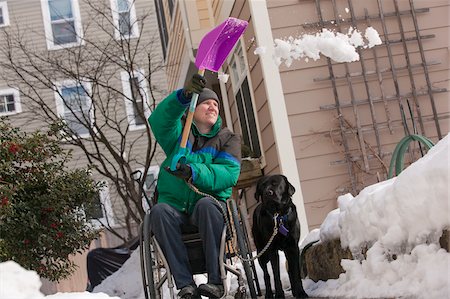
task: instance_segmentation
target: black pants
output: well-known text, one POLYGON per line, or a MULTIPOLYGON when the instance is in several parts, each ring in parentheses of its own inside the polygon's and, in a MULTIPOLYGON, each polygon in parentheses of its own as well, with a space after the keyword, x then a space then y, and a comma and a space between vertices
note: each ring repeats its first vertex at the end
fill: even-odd
POLYGON ((193 225, 198 227, 199 233, 203 243, 203 249, 205 254, 206 268, 208 276, 208 283, 217 284, 222 284, 219 265, 219 257, 221 238, 224 225, 224 221, 221 209, 213 199, 205 197, 197 202, 193 212, 190 216, 179 211, 167 204, 163 203, 158 203, 151 209, 150 216, 151 229, 155 236, 166 258, 178 289, 180 289, 189 284, 194 284, 193 277, 191 272, 186 248, 182 240, 182 227, 188 225, 193 225))

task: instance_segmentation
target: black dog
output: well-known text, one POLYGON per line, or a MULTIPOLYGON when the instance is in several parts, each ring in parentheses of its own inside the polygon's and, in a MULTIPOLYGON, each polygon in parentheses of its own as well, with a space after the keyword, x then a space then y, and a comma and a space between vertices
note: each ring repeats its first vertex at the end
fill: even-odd
POLYGON ((253 215, 253 222, 252 231, 254 240, 258 253, 261 252, 268 242, 274 232, 274 219, 276 218, 278 233, 274 238, 270 246, 259 258, 259 263, 264 273, 264 280, 266 288, 265 298, 285 298, 281 283, 279 257, 278 250, 284 251, 288 264, 288 273, 294 298, 304 298, 308 297, 303 288, 300 273, 300 254, 298 244, 300 236, 300 225, 297 214, 296 208, 292 201, 291 197, 294 193, 295 189, 283 175, 272 175, 263 177, 258 181, 255 195, 255 199, 262 202, 256 208, 253 215), (267 267, 269 260, 271 263, 274 276, 275 288, 275 297, 274 297, 271 286, 270 278, 267 267))

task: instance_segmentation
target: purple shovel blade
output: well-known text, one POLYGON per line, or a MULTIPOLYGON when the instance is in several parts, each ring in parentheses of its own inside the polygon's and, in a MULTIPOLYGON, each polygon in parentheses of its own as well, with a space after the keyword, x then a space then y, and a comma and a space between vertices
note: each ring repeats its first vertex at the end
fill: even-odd
POLYGON ((195 64, 198 69, 207 69, 214 72, 217 72, 236 43, 248 25, 248 22, 230 16, 228 19, 205 35, 201 41, 197 52, 195 64))

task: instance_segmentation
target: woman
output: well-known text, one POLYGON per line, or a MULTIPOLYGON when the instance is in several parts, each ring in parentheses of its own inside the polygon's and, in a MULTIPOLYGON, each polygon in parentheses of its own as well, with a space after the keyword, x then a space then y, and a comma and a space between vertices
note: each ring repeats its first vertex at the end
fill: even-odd
POLYGON ((194 75, 189 83, 185 88, 175 91, 161 102, 149 118, 149 122, 156 139, 167 156, 162 165, 158 180, 158 202, 152 209, 150 215, 152 230, 163 251, 168 262, 181 298, 198 298, 202 295, 212 298, 220 298, 224 291, 219 268, 219 250, 224 223, 221 207, 212 198, 203 196, 191 190, 187 184, 191 183, 201 191, 212 196, 224 205, 227 198, 231 196, 232 188, 237 182, 240 171, 240 161, 241 157, 240 138, 226 128, 221 127, 222 121, 219 115, 220 102, 216 93, 205 87, 206 81, 201 75, 194 75), (187 224, 196 226, 202 239, 209 282, 196 287, 190 267, 186 248, 181 238, 182 230, 187 224), (199 95, 187 144, 189 150, 185 163, 179 164, 174 172, 169 169, 173 156, 178 153, 183 126, 182 119, 194 92, 199 95))

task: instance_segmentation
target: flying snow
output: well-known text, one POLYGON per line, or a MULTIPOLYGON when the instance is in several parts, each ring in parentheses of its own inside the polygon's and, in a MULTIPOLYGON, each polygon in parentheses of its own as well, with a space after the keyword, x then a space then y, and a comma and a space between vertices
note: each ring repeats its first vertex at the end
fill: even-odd
MULTIPOLYGON (((275 62, 278 66, 283 62, 289 68, 294 60, 304 59, 307 63, 309 57, 315 61, 319 59, 321 54, 332 59, 337 62, 352 62, 360 60, 356 49, 359 47, 368 48, 378 45, 382 43, 377 31, 372 27, 368 27, 365 31, 364 36, 357 28, 350 27, 346 34, 325 29, 315 34, 304 34, 298 38, 290 37, 286 39, 274 39, 274 58, 275 62)), ((265 47, 261 46, 254 51, 255 55, 261 55, 265 54, 265 47)))

